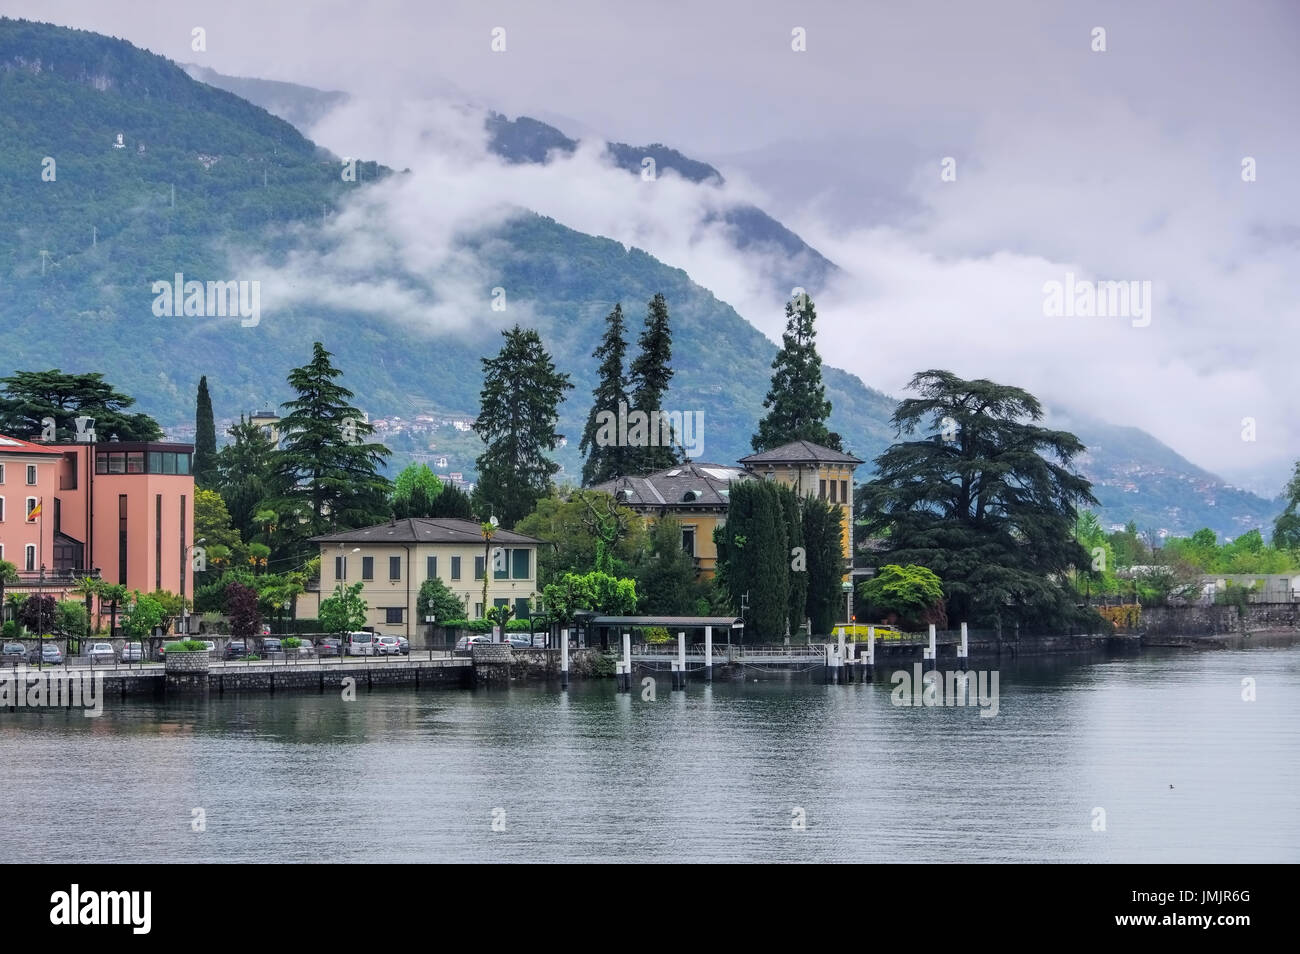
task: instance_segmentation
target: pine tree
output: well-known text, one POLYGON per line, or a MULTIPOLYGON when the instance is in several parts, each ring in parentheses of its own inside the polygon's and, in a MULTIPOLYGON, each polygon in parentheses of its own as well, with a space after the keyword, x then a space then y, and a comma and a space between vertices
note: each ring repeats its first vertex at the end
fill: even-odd
POLYGON ((547 494, 559 465, 544 455, 555 450, 562 435, 556 432, 559 405, 572 386, 568 375, 557 371, 537 332, 516 327, 502 333, 506 342, 496 357, 482 359, 484 374, 480 412, 473 428, 487 446, 477 460, 478 481, 473 494, 476 509, 482 514, 495 514, 502 526, 511 527, 534 509, 538 499, 547 494))
POLYGON ((842 450, 840 435, 827 429, 826 424, 831 412, 831 403, 826 399, 821 368, 821 360, 815 346, 815 306, 808 296, 802 295, 786 304, 787 327, 783 335, 783 345, 772 364, 773 374, 769 391, 763 404, 768 410, 751 442, 755 452, 769 450, 797 440, 805 440, 837 450, 842 450))
POLYGON ((214 416, 206 378, 204 375, 199 381, 196 406, 196 425, 194 451, 192 470, 196 486, 202 488, 211 488, 215 479, 216 457, 217 449, 214 416))
POLYGON ((281 496, 282 486, 279 471, 279 451, 264 429, 241 416, 239 423, 231 426, 227 432, 230 440, 215 457, 214 486, 226 503, 233 526, 246 541, 259 531, 255 515, 265 508, 266 502, 281 496))
POLYGON ((593 403, 583 434, 579 449, 586 457, 583 467, 581 479, 584 486, 605 482, 626 473, 627 450, 615 441, 611 443, 598 439, 602 411, 618 416, 620 407, 628 404, 627 382, 624 371, 626 347, 625 333, 626 327, 620 303, 607 316, 605 333, 593 356, 602 360, 598 369, 598 383, 593 392, 593 403))
POLYGON ((289 412, 281 419, 282 449, 279 454, 280 476, 286 489, 284 502, 277 508, 282 525, 305 537, 336 528, 353 528, 379 523, 388 517, 387 495, 390 483, 376 470, 390 453, 384 445, 365 441, 375 430, 350 402, 354 393, 335 381, 342 373, 330 361, 332 356, 319 341, 314 343, 312 361, 290 372, 287 379, 298 397, 281 405, 289 412), (286 511, 298 517, 286 519, 286 511))
MULTIPOLYGON (((668 308, 663 294, 658 292, 648 304, 645 327, 638 339, 640 354, 631 364, 628 383, 633 408, 657 421, 673 374, 671 366, 671 333, 668 308)), ((672 443, 677 435, 671 435, 665 447, 661 428, 653 427, 653 439, 644 446, 627 448, 628 465, 627 474, 643 474, 670 467, 681 459, 672 443)))

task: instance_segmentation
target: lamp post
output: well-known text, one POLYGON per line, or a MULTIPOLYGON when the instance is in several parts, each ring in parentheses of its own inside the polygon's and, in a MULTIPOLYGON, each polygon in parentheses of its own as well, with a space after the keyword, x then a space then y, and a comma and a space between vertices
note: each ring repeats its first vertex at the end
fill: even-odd
POLYGON ((842 589, 846 598, 846 613, 845 620, 846 624, 851 623, 852 619, 852 601, 853 585, 851 580, 842 582, 842 589))

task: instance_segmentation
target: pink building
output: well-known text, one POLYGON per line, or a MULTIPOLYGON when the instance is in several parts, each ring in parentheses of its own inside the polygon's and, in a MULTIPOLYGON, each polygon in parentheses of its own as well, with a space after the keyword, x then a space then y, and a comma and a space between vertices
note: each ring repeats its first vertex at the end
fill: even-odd
POLYGON ((45 569, 46 592, 70 587, 75 579, 99 569, 102 579, 148 593, 160 588, 192 598, 193 480, 191 472, 192 444, 113 442, 89 444, 37 444, 0 436, 0 464, 3 468, 0 497, 6 498, 0 520, 0 545, 4 558, 17 566, 27 589, 45 569), (41 501, 40 517, 33 523, 26 519, 31 497, 41 501))

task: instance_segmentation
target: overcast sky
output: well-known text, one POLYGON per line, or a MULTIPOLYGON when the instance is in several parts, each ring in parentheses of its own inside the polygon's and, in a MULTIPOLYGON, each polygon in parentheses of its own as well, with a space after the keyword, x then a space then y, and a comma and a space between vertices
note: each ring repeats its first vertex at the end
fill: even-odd
POLYGON ((823 356, 895 395, 914 370, 935 366, 1023 385, 1050 403, 1147 429, 1198 464, 1255 489, 1275 494, 1300 451, 1299 308, 1293 282, 1300 273, 1300 125, 1297 121, 1300 2, 1227 2, 677 3, 184 2, 0 0, 3 12, 116 35, 181 62, 354 93, 356 102, 311 133, 337 153, 373 157, 417 171, 415 184, 357 213, 395 217, 394 242, 412 242, 415 265, 445 246, 445 228, 474 219, 505 198, 579 228, 633 243, 686 270, 774 338, 781 323, 760 259, 739 257, 700 221, 722 201, 756 201, 846 270, 833 286, 816 289, 823 356), (461 103, 544 118, 573 135, 669 145, 718 166, 729 182, 721 192, 662 179, 653 195, 631 188, 590 149, 550 170, 505 169, 484 156, 476 124, 444 106, 461 103), (1151 322, 1044 315, 1043 285, 1069 272, 1079 279, 1152 282, 1151 322), (458 212, 432 229, 426 221, 450 181, 458 187, 458 212), (506 28, 506 52, 490 50, 492 28, 506 28), (192 28, 206 29, 207 51, 191 50, 192 28), (1243 158, 1256 160, 1257 181, 1242 181, 1243 158), (955 159, 956 181, 940 179, 943 158, 955 159), (795 27, 806 30, 806 51, 790 48, 795 27), (1096 27, 1105 28, 1105 52, 1092 51, 1096 27), (1254 418, 1255 441, 1242 440, 1245 418, 1254 418))

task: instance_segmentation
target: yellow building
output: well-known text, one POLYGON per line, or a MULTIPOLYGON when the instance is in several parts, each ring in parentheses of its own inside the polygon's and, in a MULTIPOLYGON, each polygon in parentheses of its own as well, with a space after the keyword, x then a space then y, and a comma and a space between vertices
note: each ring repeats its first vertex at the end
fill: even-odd
POLYGON ((818 498, 839 506, 841 513, 843 549, 845 560, 850 562, 853 550, 853 471, 864 461, 854 456, 803 440, 799 440, 776 448, 742 457, 740 461, 752 476, 779 482, 791 487, 801 496, 818 498))
POLYGON ((687 461, 677 466, 640 477, 621 477, 596 485, 592 489, 607 493, 649 522, 668 516, 681 524, 683 549, 694 558, 697 570, 702 578, 711 578, 716 571, 717 553, 713 537, 714 528, 726 519, 730 483, 752 477, 739 467, 687 461))
MULTIPOLYGON (((427 622, 417 616, 417 599, 422 582, 436 575, 463 602, 466 619, 483 618, 483 578, 489 572, 488 599, 490 606, 510 604, 517 618, 530 616, 529 601, 537 596, 536 549, 543 541, 500 528, 495 532, 485 562, 485 544, 480 524, 471 520, 450 518, 407 518, 356 530, 343 530, 311 538, 320 547, 321 571, 319 598, 332 596, 337 584, 363 583, 361 594, 368 604, 367 626, 385 634, 412 636, 424 631, 427 622)), ((309 596, 305 607, 300 597, 300 615, 312 610, 309 596)))

